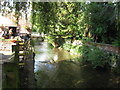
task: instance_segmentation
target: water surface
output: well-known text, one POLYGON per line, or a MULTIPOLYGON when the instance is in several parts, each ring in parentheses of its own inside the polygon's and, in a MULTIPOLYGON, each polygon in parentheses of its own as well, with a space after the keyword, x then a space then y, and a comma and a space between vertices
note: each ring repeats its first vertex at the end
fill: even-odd
POLYGON ((98 70, 94 69, 90 64, 85 65, 81 65, 80 62, 76 61, 73 60, 79 56, 70 53, 70 52, 65 51, 61 49, 53 48, 55 49, 50 49, 48 43, 46 42, 42 42, 41 44, 35 47, 36 52, 35 63, 35 75, 37 82, 37 88, 120 88, 120 76, 117 76, 110 72, 109 70, 107 71, 101 70, 103 69, 98 70))

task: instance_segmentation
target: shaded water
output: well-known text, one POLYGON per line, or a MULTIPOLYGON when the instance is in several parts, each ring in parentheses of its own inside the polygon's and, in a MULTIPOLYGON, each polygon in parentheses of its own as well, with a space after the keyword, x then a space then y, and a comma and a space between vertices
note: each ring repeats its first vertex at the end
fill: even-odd
POLYGON ((48 44, 46 43, 48 42, 42 42, 41 45, 37 45, 35 48, 36 52, 35 61, 35 75, 37 82, 37 88, 120 88, 120 76, 116 76, 112 73, 109 71, 97 70, 93 69, 91 65, 81 65, 79 61, 73 61, 79 56, 70 53, 61 49, 53 48, 55 49, 50 49, 48 44))
MULTIPOLYGON (((35 60, 34 72, 33 73, 33 61, 28 60, 27 62, 28 62, 26 66, 24 67, 28 67, 25 69, 20 71, 18 65, 13 63, 8 63, 3 65, 3 75, 4 79, 2 85, 4 88, 16 88, 21 87, 23 88, 27 86, 29 89, 30 87, 34 88, 34 73, 35 71, 36 84, 38 89, 39 90, 39 88, 120 88, 120 76, 117 76, 110 72, 110 70, 108 71, 104 71, 103 69, 95 70, 90 64, 82 65, 81 64, 78 60, 78 58, 79 56, 72 54, 69 52, 62 50, 64 49, 60 49, 54 48, 55 49, 50 49, 48 44, 47 42, 43 42, 39 44, 41 45, 36 45, 35 48, 36 53, 35 60), (22 84, 23 82, 23 86, 22 84)), ((13 89, 9 89, 11 90, 13 89)))

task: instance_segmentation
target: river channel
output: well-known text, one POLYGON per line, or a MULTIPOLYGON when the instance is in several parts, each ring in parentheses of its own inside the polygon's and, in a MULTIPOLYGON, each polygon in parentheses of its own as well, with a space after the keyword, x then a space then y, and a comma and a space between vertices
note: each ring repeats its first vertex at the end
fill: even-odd
POLYGON ((34 74, 35 72, 36 84, 38 89, 41 88, 120 88, 120 76, 117 76, 110 72, 110 70, 106 71, 102 70, 97 70, 93 68, 92 67, 92 66, 88 64, 89 65, 81 65, 79 61, 78 62, 79 57, 78 55, 72 54, 69 52, 62 50, 64 49, 52 48, 54 49, 49 48, 49 44, 46 42, 41 42, 40 44, 35 46, 35 53, 36 51, 35 59, 34 74))
POLYGON ((83 65, 80 61, 80 56, 73 53, 71 53, 62 49, 57 48, 53 48, 51 49, 48 43, 44 41, 45 42, 39 42, 37 41, 34 48, 35 48, 35 61, 34 61, 29 58, 28 59, 26 65, 22 68, 20 69, 17 64, 13 63, 5 63, 2 67, 3 71, 2 72, 4 78, 1 79, 3 79, 3 83, 2 84, 3 88, 10 88, 9 90, 13 90, 12 88, 37 88, 37 90, 38 90, 41 88, 115 88, 120 89, 120 77, 119 75, 115 75, 111 70, 97 69, 93 68, 89 63, 83 65))

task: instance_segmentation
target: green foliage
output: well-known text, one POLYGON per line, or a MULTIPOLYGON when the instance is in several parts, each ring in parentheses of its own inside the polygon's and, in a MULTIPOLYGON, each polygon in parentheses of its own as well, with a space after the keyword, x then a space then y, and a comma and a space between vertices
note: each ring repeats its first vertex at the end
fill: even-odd
POLYGON ((32 5, 32 13, 31 20, 33 27, 32 25, 33 29, 33 30, 38 29, 36 31, 40 33, 42 33, 42 32, 46 34, 48 34, 49 32, 49 34, 53 33, 56 25, 57 20, 56 15, 56 10, 57 6, 56 8, 56 3, 52 3, 51 1, 51 3, 47 2, 33 2, 32 5))
POLYGON ((63 48, 68 51, 73 51, 71 52, 76 53, 80 55, 81 55, 81 59, 79 59, 81 63, 85 64, 83 63, 88 62, 90 62, 93 66, 93 68, 99 67, 103 67, 103 68, 107 66, 105 65, 112 65, 110 66, 114 65, 115 62, 117 62, 117 58, 115 57, 118 57, 114 54, 110 54, 106 52, 105 52, 102 50, 96 47, 92 46, 82 45, 84 46, 76 45, 72 45, 72 44, 69 39, 68 41, 67 39, 66 43, 63 44, 62 48, 63 48))
POLYGON ((112 44, 115 46, 120 46, 120 40, 118 39, 115 40, 115 42, 114 40, 112 44))
POLYGON ((88 55, 90 52, 90 48, 88 46, 84 45, 83 45, 81 49, 82 58, 82 62, 84 62, 88 61, 88 55))
POLYGON ((62 35, 73 40, 74 38, 77 39, 86 39, 93 40, 97 42, 108 43, 110 44, 115 43, 116 46, 116 44, 117 39, 119 42, 120 26, 120 12, 119 14, 120 8, 120 3, 100 2, 93 2, 89 3, 83 2, 41 2, 32 2, 30 3, 29 0, 26 1, 28 2, 12 2, 14 1, 8 2, 4 2, 6 1, 0 2, 2 8, 0 8, 0 13, 1 11, 2 15, 6 15, 12 12, 12 11, 16 11, 15 12, 16 23, 18 24, 19 19, 23 14, 24 13, 27 21, 28 13, 30 13, 30 6, 31 4, 32 9, 31 12, 31 16, 32 30, 37 32, 42 33, 53 35, 62 35))
POLYGON ((46 38, 50 44, 53 44, 55 40, 55 36, 51 35, 47 35, 49 36, 46 36, 46 38))
POLYGON ((92 47, 88 55, 88 60, 93 64, 94 68, 99 67, 97 66, 101 67, 105 67, 105 66, 109 61, 110 63, 110 59, 109 54, 108 54, 102 50, 101 50, 97 48, 93 47, 93 49, 92 47))
POLYGON ((72 45, 70 40, 66 40, 66 43, 65 43, 60 47, 64 48, 64 49, 69 51, 71 49, 72 45))
POLYGON ((47 34, 48 36, 46 37, 51 44, 56 43, 65 49, 69 51, 72 50, 75 52, 80 53, 82 56, 82 61, 84 62, 88 61, 92 63, 93 67, 99 67, 97 66, 103 67, 108 63, 114 61, 113 57, 103 51, 99 49, 94 47, 90 47, 83 45, 82 47, 80 46, 73 46, 72 43, 75 39, 79 40, 92 41, 105 43, 112 44, 119 46, 120 45, 119 42, 120 28, 119 30, 120 22, 119 13, 120 7, 119 3, 101 2, 93 2, 89 3, 83 2, 58 2, 60 3, 54 2, 56 3, 50 2, 33 2, 32 5, 32 14, 31 19, 33 27, 33 30, 38 32, 47 34), (63 36, 66 40, 64 44, 63 36))
POLYGON ((118 27, 119 27, 119 5, 118 3, 109 3, 105 2, 101 3, 97 2, 92 3, 80 2, 61 2, 59 3, 55 2, 56 3, 48 2, 36 2, 38 3, 33 2, 32 5, 32 10, 33 8, 32 14, 32 18, 33 30, 36 30, 37 32, 50 34, 53 35, 62 35, 71 39, 72 40, 74 39, 72 38, 78 39, 93 40, 99 42, 109 43, 109 44, 115 40, 119 35, 117 35, 120 31, 118 27), (115 36, 116 38, 114 38, 115 36))
POLYGON ((94 68, 99 67, 103 67, 103 68, 107 66, 105 65, 108 65, 112 67, 112 68, 115 67, 114 69, 117 73, 120 72, 119 66, 120 67, 119 63, 120 63, 119 59, 120 59, 118 55, 111 53, 104 52, 104 51, 96 47, 83 45, 80 49, 81 51, 82 59, 81 63, 82 61, 82 63, 89 62, 93 65, 94 68))
POLYGON ((50 43, 49 44, 49 48, 51 48, 51 49, 55 47, 50 43))
POLYGON ((65 50, 71 50, 71 49, 75 52, 81 55, 82 59, 81 57, 82 61, 81 62, 83 63, 87 61, 91 62, 91 63, 93 66, 95 68, 99 66, 100 67, 104 67, 109 61, 110 63, 110 58, 108 54, 101 50, 95 47, 91 47, 84 45, 82 46, 78 45, 74 46, 69 42, 68 42, 64 44, 63 47, 65 50))
POLYGON ((82 52, 82 47, 78 45, 76 46, 72 46, 73 51, 79 54, 80 53, 82 52))

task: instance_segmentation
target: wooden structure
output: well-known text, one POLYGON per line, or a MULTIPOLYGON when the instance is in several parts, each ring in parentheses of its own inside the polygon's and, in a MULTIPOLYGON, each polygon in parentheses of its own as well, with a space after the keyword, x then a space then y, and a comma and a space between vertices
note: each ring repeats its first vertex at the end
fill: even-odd
MULTIPOLYGON (((35 85, 33 83, 34 83, 34 79, 30 77, 34 77, 34 55, 33 53, 34 51, 31 45, 31 40, 29 39, 26 41, 16 41, 16 45, 12 45, 12 54, 8 59, 8 61, 4 61, 3 64, 3 89, 6 88, 17 88, 24 87, 24 85, 26 89, 26 85, 23 83, 27 83, 28 86, 30 86, 28 82, 31 82, 32 84, 30 85, 35 85), (26 79, 27 78, 30 80, 26 81, 26 79), (12 79, 12 83, 11 81, 12 79), (14 84, 13 82, 14 80, 14 84)), ((33 87, 35 86, 31 86, 33 87)))

